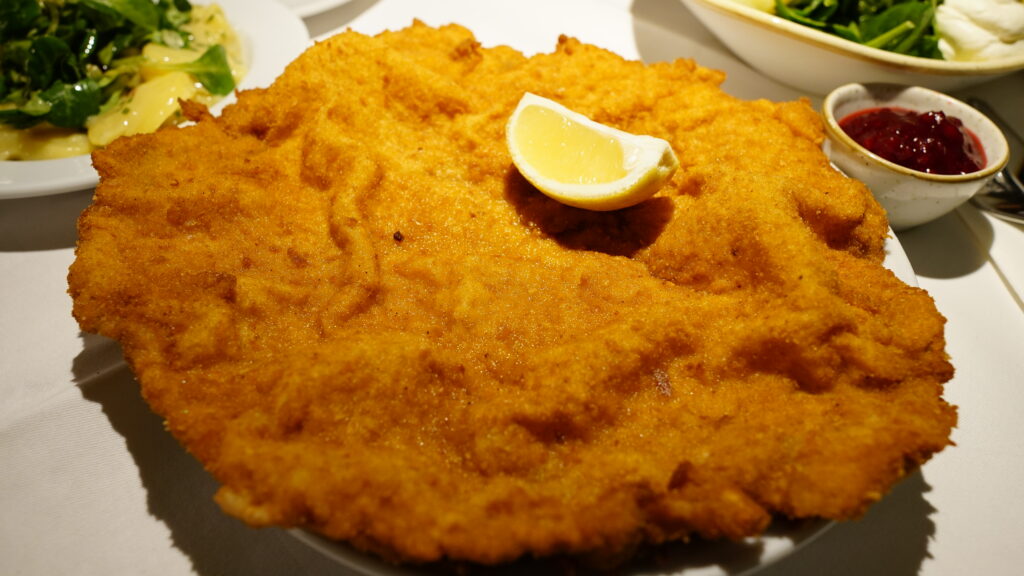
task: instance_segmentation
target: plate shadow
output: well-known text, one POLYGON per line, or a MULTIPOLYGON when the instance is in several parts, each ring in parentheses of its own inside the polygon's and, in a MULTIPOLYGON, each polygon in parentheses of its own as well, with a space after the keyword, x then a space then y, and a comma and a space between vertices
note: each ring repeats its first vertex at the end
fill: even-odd
POLYGON ((0 200, 0 252, 16 252, 50 250, 75 247, 77 237, 77 220, 82 211, 91 203, 93 190, 89 190, 46 196, 0 200))
POLYGON ((339 574, 338 566, 280 529, 254 529, 222 512, 212 499, 218 484, 189 453, 185 451, 165 428, 162 419, 151 411, 141 396, 138 384, 123 360, 102 370, 98 366, 113 357, 120 358, 120 349, 114 342, 88 334, 83 352, 75 359, 73 368, 78 386, 83 398, 99 404, 112 426, 123 438, 137 466, 146 493, 149 512, 169 527, 174 545, 191 560, 195 572, 201 576, 252 576, 290 574, 339 574))
POLYGON ((946 279, 965 276, 984 266, 994 238, 991 226, 986 220, 980 219, 987 231, 987 235, 981 230, 977 236, 962 222, 958 213, 955 211, 934 221, 900 232, 896 234, 916 274, 927 278, 946 279))
POLYGON ((809 545, 760 572, 757 576, 817 576, 823 574, 834 576, 861 576, 871 574, 884 574, 890 576, 910 576, 919 574, 925 559, 930 557, 929 544, 935 534, 935 524, 931 517, 935 510, 924 496, 931 490, 922 473, 918 471, 903 480, 893 491, 872 507, 862 519, 836 524, 809 545))

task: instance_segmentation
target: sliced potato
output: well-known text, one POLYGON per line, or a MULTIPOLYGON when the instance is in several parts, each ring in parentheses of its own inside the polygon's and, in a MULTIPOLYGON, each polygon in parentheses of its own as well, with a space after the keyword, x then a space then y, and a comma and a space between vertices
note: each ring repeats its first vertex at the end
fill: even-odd
POLYGON ((86 135, 71 129, 60 128, 45 124, 26 129, 18 129, 5 125, 0 125, 0 161, 9 160, 44 160, 62 158, 86 154, 92 150, 86 135))
POLYGON ((154 131, 179 112, 179 99, 192 99, 198 90, 194 82, 188 74, 183 72, 169 72, 143 83, 136 87, 123 105, 91 119, 88 126, 89 141, 95 146, 105 146, 118 137, 154 131))
POLYGON ((142 54, 145 60, 140 69, 143 80, 148 81, 160 76, 167 75, 169 71, 157 65, 179 64, 193 61, 201 57, 202 53, 191 49, 173 48, 154 43, 149 43, 143 49, 142 54))

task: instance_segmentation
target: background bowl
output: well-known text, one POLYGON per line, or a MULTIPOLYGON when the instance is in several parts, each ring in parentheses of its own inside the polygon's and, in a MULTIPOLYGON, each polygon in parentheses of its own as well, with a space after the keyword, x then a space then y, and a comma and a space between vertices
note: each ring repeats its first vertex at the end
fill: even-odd
POLYGON ((769 77, 813 95, 823 95, 841 85, 851 82, 880 82, 922 86, 943 91, 953 91, 994 79, 1024 69, 1024 56, 983 62, 959 62, 908 56, 869 47, 789 21, 731 0, 681 0, 684 5, 725 45, 748 64, 769 77))
POLYGON ((1008 163, 1009 147, 1004 134, 989 118, 974 108, 945 94, 927 88, 875 83, 871 84, 847 84, 832 91, 824 100, 822 110, 827 136, 824 148, 834 165, 849 176, 864 182, 887 212, 892 230, 902 230, 933 220, 951 211, 969 199, 1008 163), (848 115, 862 110, 879 107, 897 107, 922 112, 941 110, 947 115, 960 119, 965 127, 977 137, 985 154, 986 164, 981 170, 966 174, 946 175, 921 172, 900 166, 869 151, 844 132, 838 122, 848 115))

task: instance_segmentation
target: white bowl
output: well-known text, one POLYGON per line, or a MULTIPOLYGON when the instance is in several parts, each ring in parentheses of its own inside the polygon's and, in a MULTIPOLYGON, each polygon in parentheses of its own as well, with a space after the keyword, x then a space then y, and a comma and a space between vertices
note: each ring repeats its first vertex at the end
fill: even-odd
POLYGON ((753 68, 778 81, 813 95, 823 95, 841 85, 851 82, 882 82, 921 86, 943 91, 953 91, 1000 77, 1024 68, 1024 56, 981 62, 959 62, 908 56, 869 47, 808 27, 781 18, 731 0, 681 0, 684 5, 726 46, 753 68))
POLYGON ((847 175, 865 183, 886 211, 893 230, 903 230, 935 219, 951 211, 969 199, 1007 164, 1009 157, 1009 146, 1003 133, 989 118, 974 108, 945 94, 925 88, 888 84, 858 84, 843 85, 830 93, 823 102, 822 111, 827 135, 824 148, 833 164, 847 175), (848 115, 862 110, 880 107, 898 107, 920 112, 940 110, 947 115, 960 119, 964 126, 977 137, 985 154, 986 164, 981 170, 967 174, 945 175, 921 172, 892 163, 861 146, 840 127, 839 122, 848 115))

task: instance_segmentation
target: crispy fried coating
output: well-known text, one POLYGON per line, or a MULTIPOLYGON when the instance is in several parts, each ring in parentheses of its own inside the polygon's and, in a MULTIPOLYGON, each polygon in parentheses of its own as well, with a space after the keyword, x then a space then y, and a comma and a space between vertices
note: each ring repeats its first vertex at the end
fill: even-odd
POLYGON ((942 385, 953 373, 944 351, 943 320, 926 292, 904 284, 882 266, 887 219, 864 186, 833 171, 821 151, 822 126, 807 102, 740 101, 719 90, 723 75, 686 60, 646 65, 564 37, 554 52, 528 58, 508 47, 482 48, 469 31, 455 25, 434 29, 418 22, 406 29, 371 37, 348 31, 309 48, 269 89, 244 92, 219 118, 204 116, 194 125, 120 140, 93 156, 102 181, 79 223, 80 241, 68 281, 80 327, 119 340, 149 404, 222 485, 216 499, 226 511, 254 525, 302 526, 403 563, 453 559, 495 564, 525 555, 627 553, 637 545, 686 538, 741 538, 764 530, 773 516, 857 518, 898 480, 948 444, 956 410, 942 400, 942 385), (563 206, 539 194, 515 170, 504 144, 504 122, 525 90, 554 99, 602 123, 671 141, 682 167, 654 198, 629 209, 600 214, 563 206))

